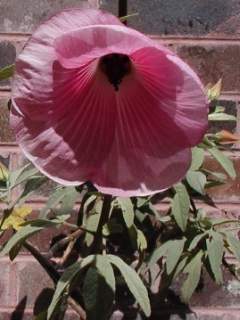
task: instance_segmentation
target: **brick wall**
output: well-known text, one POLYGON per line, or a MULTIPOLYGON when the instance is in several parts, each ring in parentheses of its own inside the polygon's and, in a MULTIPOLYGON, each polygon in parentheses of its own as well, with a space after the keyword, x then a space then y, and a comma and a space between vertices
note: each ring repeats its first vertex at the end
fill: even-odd
MULTIPOLYGON (((150 35, 158 41, 170 47, 192 66, 206 84, 210 82, 215 83, 221 76, 223 79, 223 90, 221 103, 233 114, 237 115, 238 119, 237 125, 232 125, 229 129, 235 132, 240 132, 240 2, 236 0, 146 0, 128 0, 128 13, 139 12, 138 16, 132 17, 129 21, 129 25, 150 35)), ((0 67, 12 63, 30 34, 39 23, 58 10, 67 6, 100 7, 118 13, 118 0, 0 0, 0 67)), ((41 309, 43 303, 52 293, 52 283, 38 265, 24 252, 11 264, 6 257, 0 259, 0 320, 13 319, 31 319, 33 311, 36 315, 41 309), (21 310, 25 307, 25 314, 21 317, 21 310)), ((207 279, 203 290, 195 294, 192 300, 191 307, 201 320, 235 320, 240 319, 240 284, 226 273, 224 286, 220 288, 207 279)), ((5 82, 0 85, 0 158, 11 170, 17 167, 24 161, 14 140, 14 136, 8 126, 8 115, 7 102, 9 98, 9 83, 5 82)), ((237 179, 215 189, 213 195, 220 210, 215 210, 214 214, 222 214, 225 209, 228 215, 236 217, 240 212, 240 155, 238 146, 234 146, 231 156, 234 160, 238 175, 237 179)), ((171 308, 171 310, 162 310, 159 319, 169 319, 173 320, 184 319, 193 320, 196 316, 184 308, 171 308)), ((40 208, 48 193, 48 185, 32 197, 31 204, 36 211, 40 208)), ((49 244, 50 233, 45 231, 40 235, 34 236, 33 242, 41 247, 42 251, 47 251, 49 244)), ((217 165, 209 159, 208 166, 213 167, 217 165)), ((73 314, 69 314, 69 319, 78 319, 73 314)), ((220 126, 211 128, 213 131, 222 127, 220 126)), ((56 233, 61 231, 52 231, 56 233)))

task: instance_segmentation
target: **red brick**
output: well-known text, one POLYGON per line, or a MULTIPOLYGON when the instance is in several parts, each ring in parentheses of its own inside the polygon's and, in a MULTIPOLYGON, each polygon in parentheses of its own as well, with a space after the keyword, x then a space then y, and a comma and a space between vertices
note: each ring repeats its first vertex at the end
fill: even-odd
MULTIPOLYGON (((240 34, 240 5, 238 0, 203 0, 199 1, 185 0, 180 1, 176 0, 154 0, 150 1, 132 0, 128 0, 129 13, 138 13, 138 16, 129 19, 129 25, 134 27, 144 32, 153 34, 180 35, 210 36, 212 35, 220 37, 232 36, 233 38, 236 34, 240 34)), ((112 9, 112 0, 103 0, 104 7, 112 9)))
POLYGON ((81 7, 85 8, 91 6, 97 7, 97 0, 91 0, 87 1, 83 0, 43 0, 39 1, 35 0, 24 0, 24 2, 20 2, 19 0, 1 0, 0 5, 0 32, 30 32, 36 28, 39 23, 45 20, 50 16, 59 11, 67 7, 81 7))
MULTIPOLYGON (((231 178, 228 178, 225 184, 216 187, 210 188, 208 189, 208 193, 214 200, 224 202, 239 202, 240 200, 240 159, 239 157, 235 157, 231 159, 233 160, 233 162, 237 175, 236 179, 232 180, 231 178)), ((218 163, 214 159, 210 158, 208 158, 206 162, 205 167, 210 170, 225 173, 224 171, 218 163)))
POLYGON ((48 288, 50 289, 54 287, 52 281, 40 265, 34 260, 30 257, 23 257, 25 256, 16 258, 14 262, 16 265, 17 283, 16 281, 17 291, 17 304, 25 297, 27 298, 26 307, 33 307, 35 303, 36 299, 37 299, 44 289, 48 288))
POLYGON ((0 258, 0 268, 1 272, 0 283, 0 306, 12 305, 17 302, 16 301, 12 301, 12 294, 11 290, 12 288, 10 283, 15 280, 10 278, 11 271, 11 267, 7 259, 2 258, 1 260, 0 258))
POLYGON ((185 44, 181 45, 180 43, 176 45, 176 49, 178 54, 185 61, 194 69, 205 84, 206 85, 209 83, 215 84, 221 77, 223 81, 223 91, 240 91, 240 62, 239 58, 240 54, 240 45, 230 45, 222 44, 224 45, 204 44, 200 45, 196 44, 185 44))

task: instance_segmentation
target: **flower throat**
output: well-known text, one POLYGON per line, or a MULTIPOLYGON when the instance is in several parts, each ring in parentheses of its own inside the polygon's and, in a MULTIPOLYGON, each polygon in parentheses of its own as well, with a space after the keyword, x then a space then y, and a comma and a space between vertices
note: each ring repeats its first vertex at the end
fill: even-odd
POLYGON ((114 54, 109 54, 101 58, 100 63, 100 67, 103 72, 107 77, 109 82, 113 85, 115 90, 118 91, 119 89, 119 85, 121 84, 122 80, 126 75, 130 73, 131 69, 131 62, 128 56, 123 54, 113 53, 114 54))

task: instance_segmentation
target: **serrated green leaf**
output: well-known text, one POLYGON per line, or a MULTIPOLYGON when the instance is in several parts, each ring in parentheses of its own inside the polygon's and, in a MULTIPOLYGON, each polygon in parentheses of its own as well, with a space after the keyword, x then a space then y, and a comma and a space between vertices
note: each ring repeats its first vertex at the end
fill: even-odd
POLYGON ((95 258, 95 267, 90 267, 87 272, 86 276, 84 280, 83 292, 84 304, 86 308, 87 312, 87 318, 90 320, 107 320, 111 314, 115 293, 115 279, 112 266, 106 256, 97 255, 95 258))
POLYGON ((197 171, 191 171, 191 170, 187 172, 186 179, 190 187, 196 191, 200 194, 203 195, 205 194, 205 190, 204 190, 207 179, 205 175, 201 172, 197 171))
POLYGON ((1 69, 0 70, 0 81, 5 80, 13 76, 14 70, 14 64, 10 64, 12 65, 9 65, 1 69))
POLYGON ((150 303, 147 290, 139 276, 135 271, 135 270, 126 264, 123 260, 116 256, 112 255, 107 255, 108 258, 110 262, 111 263, 116 266, 122 275, 130 291, 135 298, 138 303, 147 317, 149 317, 151 313, 151 310, 150 303))
POLYGON ((59 303, 61 300, 63 294, 67 288, 78 275, 81 271, 84 268, 90 264, 94 261, 94 255, 90 255, 92 256, 88 256, 79 262, 77 262, 73 264, 65 270, 58 282, 50 305, 48 309, 47 316, 47 320, 51 319, 52 316, 59 303))
POLYGON ((200 170, 198 169, 202 166, 204 159, 204 150, 202 148, 194 147, 192 150, 192 161, 191 165, 190 170, 194 171, 196 170, 200 170))
POLYGON ((207 251, 210 265, 215 279, 218 284, 221 284, 223 281, 222 272, 221 268, 223 255, 224 251, 224 245, 222 235, 216 232, 209 232, 209 237, 206 242, 207 246, 207 251))
POLYGON ((122 212, 123 218, 127 227, 127 228, 131 228, 134 223, 134 211, 133 204, 130 198, 124 198, 118 197, 117 200, 118 206, 121 208, 122 212))
POLYGON ((183 273, 187 274, 187 278, 183 284, 182 288, 181 289, 181 298, 183 302, 188 303, 199 282, 201 274, 202 263, 203 251, 199 251, 191 260, 186 266, 183 271, 183 273))
POLYGON ((210 154, 214 157, 226 172, 232 179, 235 179, 236 177, 236 173, 234 168, 233 163, 225 154, 216 148, 209 148, 208 150, 210 154))
POLYGON ((182 231, 186 230, 189 215, 190 201, 189 196, 185 187, 183 184, 179 184, 174 187, 176 192, 173 199, 172 206, 172 211, 171 211, 178 225, 182 231))
POLYGON ((24 226, 12 236, 3 248, 0 253, 0 256, 3 256, 7 254, 16 246, 20 244, 20 245, 29 237, 45 228, 55 227, 55 226, 59 224, 59 222, 55 220, 36 220, 34 221, 30 221, 27 223, 29 224, 24 226))
POLYGON ((237 259, 240 261, 240 243, 239 239, 238 239, 231 234, 227 234, 227 241, 229 245, 231 250, 237 259))
POLYGON ((237 120, 235 116, 227 114, 228 113, 217 113, 219 112, 215 113, 215 112, 208 115, 208 120, 211 121, 235 121, 237 120))

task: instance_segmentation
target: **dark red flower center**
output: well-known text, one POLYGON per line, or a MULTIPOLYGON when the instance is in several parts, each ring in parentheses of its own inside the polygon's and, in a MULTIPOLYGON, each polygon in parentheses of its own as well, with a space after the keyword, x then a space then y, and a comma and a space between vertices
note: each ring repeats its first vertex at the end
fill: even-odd
POLYGON ((114 53, 102 57, 100 61, 100 67, 103 72, 107 77, 109 82, 113 85, 116 91, 120 90, 119 89, 119 85, 121 84, 122 80, 126 75, 130 73, 131 69, 131 62, 130 58, 126 55, 122 54, 114 53))

